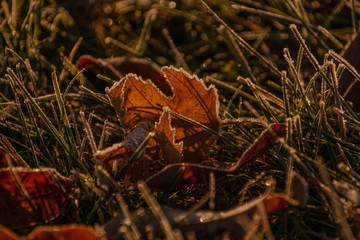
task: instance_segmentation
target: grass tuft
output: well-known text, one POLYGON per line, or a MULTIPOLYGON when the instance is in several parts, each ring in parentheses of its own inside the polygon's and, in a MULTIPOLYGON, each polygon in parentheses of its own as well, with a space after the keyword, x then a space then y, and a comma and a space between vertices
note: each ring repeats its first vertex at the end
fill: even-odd
MULTIPOLYGON (((353 239, 360 238, 359 206, 335 187, 334 181, 345 182, 359 197, 360 193, 360 115, 339 90, 342 73, 347 70, 359 81, 358 66, 353 66, 339 53, 359 27, 358 1, 285 1, 235 0, 224 1, 210 0, 166 1, 73 1, 63 0, 49 1, 41 0, 19 1, 1 1, 0 17, 0 147, 8 151, 19 165, 34 168, 51 166, 64 175, 74 177, 74 193, 68 197, 70 203, 56 223, 62 224, 76 222, 90 225, 103 224, 118 215, 123 215, 129 227, 125 228, 124 236, 138 240, 140 234, 135 225, 133 211, 141 207, 150 207, 160 223, 164 236, 169 239, 189 238, 196 239, 193 235, 183 236, 165 219, 161 206, 165 205, 187 209, 189 215, 197 210, 227 210, 258 196, 266 189, 266 176, 271 175, 277 181, 276 192, 290 192, 290 177, 294 171, 305 177, 309 184, 309 200, 305 207, 290 207, 271 215, 267 235, 276 239, 297 239, 330 238, 353 239), (100 59, 121 56, 146 58, 161 66, 172 65, 186 69, 196 74, 208 84, 213 84, 219 89, 222 130, 217 144, 211 151, 211 157, 218 161, 235 162, 259 135, 265 125, 274 122, 286 123, 288 127, 287 137, 281 141, 279 147, 269 150, 264 157, 247 167, 218 180, 210 179, 210 190, 205 186, 192 186, 167 192, 151 192, 144 183, 125 188, 130 183, 121 178, 126 175, 127 167, 114 179, 97 169, 94 154, 99 150, 121 141, 126 134, 106 96, 104 89, 119 79, 113 79, 104 71, 83 71, 76 68, 76 59, 85 53, 100 59), (103 182, 111 182, 111 188, 104 189, 103 182)), ((151 136, 149 135, 131 157, 130 162, 138 160, 151 136)), ((183 119, 192 123, 192 119, 183 119)))

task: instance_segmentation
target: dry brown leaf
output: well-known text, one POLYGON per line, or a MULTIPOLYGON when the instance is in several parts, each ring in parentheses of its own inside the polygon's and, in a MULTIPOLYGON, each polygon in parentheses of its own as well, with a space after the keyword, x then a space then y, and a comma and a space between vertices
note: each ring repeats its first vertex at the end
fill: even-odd
MULTIPOLYGON (((180 162, 182 155, 182 142, 178 143, 174 143, 175 134, 175 130, 172 128, 170 123, 171 119, 169 112, 164 111, 162 116, 160 117, 159 122, 155 124, 155 140, 151 139, 147 146, 145 151, 141 158, 136 160, 132 165, 127 174, 130 175, 137 180, 144 179, 155 172, 149 172, 150 166, 162 157, 165 161, 165 164, 180 162)), ((149 133, 149 128, 145 122, 141 122, 126 136, 123 142, 115 144, 112 146, 97 152, 96 156, 98 160, 100 160, 101 165, 110 173, 115 173, 127 164, 130 157, 145 139, 149 133)))
POLYGON ((34 229, 29 235, 25 236, 18 236, 12 232, 8 229, 0 225, 0 239, 3 240, 78 240, 82 239, 91 240, 104 240, 104 239, 99 232, 92 228, 87 226, 72 224, 74 225, 56 226, 41 226, 34 229))
MULTIPOLYGON (((171 225, 178 230, 185 236, 191 232, 196 235, 196 239, 222 239, 225 231, 228 235, 228 239, 244 239, 248 236, 252 239, 263 231, 264 227, 264 222, 267 222, 267 216, 264 205, 267 200, 264 195, 245 204, 226 211, 196 211, 189 215, 186 210, 177 209, 166 206, 163 206, 162 209, 171 225)), ((146 238, 147 234, 146 230, 151 228, 156 238, 163 239, 164 234, 157 218, 152 213, 148 208, 147 210, 134 214, 135 224, 140 233, 142 238, 146 238)), ((118 230, 126 224, 122 216, 111 220, 103 226, 108 240, 119 240, 124 238, 123 234, 118 230)))
POLYGON ((158 123, 155 124, 155 134, 156 140, 162 153, 162 157, 165 161, 167 164, 181 162, 183 147, 183 142, 175 143, 175 136, 176 132, 175 129, 171 127, 171 116, 169 112, 165 110, 161 116, 158 123))
POLYGON ((172 116, 171 124, 175 131, 175 143, 183 141, 183 154, 182 161, 189 162, 200 162, 207 159, 209 154, 209 150, 214 144, 217 138, 212 132, 194 124, 194 122, 199 123, 205 126, 215 132, 219 132, 220 124, 218 114, 218 109, 219 105, 217 91, 214 86, 206 87, 202 80, 198 79, 196 75, 190 75, 183 70, 172 67, 165 67, 161 69, 172 87, 173 96, 169 97, 165 96, 151 81, 145 81, 136 75, 130 74, 113 85, 107 92, 111 102, 118 114, 122 123, 129 128, 133 127, 138 123, 145 120, 154 123, 158 121, 163 111, 163 107, 167 107, 173 112, 181 117, 176 117, 172 116))
POLYGON ((63 191, 69 190, 71 183, 70 179, 63 177, 55 170, 51 168, 36 169, 18 168, 8 168, 0 170, 0 207, 1 211, 0 224, 10 228, 15 228, 43 223, 53 219, 59 215, 66 201, 63 191))
MULTIPOLYGON (((271 179, 267 179, 269 184, 268 189, 265 193, 249 202, 226 211, 196 211, 190 214, 186 210, 176 209, 164 206, 163 211, 172 226, 182 232, 184 237, 190 232, 194 233, 197 239, 217 238, 221 238, 223 233, 227 231, 229 239, 250 239, 258 237, 258 233, 264 232, 265 230, 269 231, 267 223, 267 215, 287 206, 290 205, 296 206, 299 201, 281 193, 270 193, 274 187, 275 181, 271 179)), ((134 214, 135 224, 142 236, 146 237, 146 230, 151 226, 156 237, 164 237, 159 222, 160 220, 155 217, 150 210, 145 210, 134 214)), ((108 240, 116 240, 124 238, 119 230, 121 226, 128 226, 124 218, 121 216, 108 222, 104 227, 106 234, 108 240)), ((300 185, 303 181, 297 181, 300 185)))
MULTIPOLYGON (((76 63, 77 68, 87 70, 97 66, 109 71, 116 77, 120 79, 130 72, 136 74, 144 79, 150 79, 166 96, 171 96, 172 92, 171 88, 169 84, 164 77, 159 66, 152 62, 146 59, 137 58, 131 57, 117 57, 104 59, 96 58, 92 56, 88 55, 83 55, 79 57, 76 63)), ((104 70, 100 73, 104 74, 104 70)))
POLYGON ((279 137, 282 138, 286 136, 286 134, 287 128, 285 124, 277 123, 271 123, 261 134, 247 149, 238 160, 236 164, 233 164, 230 170, 235 170, 242 166, 254 161, 256 159, 265 153, 265 151, 274 146, 277 142, 279 137))
POLYGON ((114 144, 114 145, 105 149, 106 150, 98 151, 96 154, 97 159, 101 161, 105 168, 109 173, 118 171, 124 166, 126 165, 128 160, 134 152, 139 146, 143 141, 149 133, 149 128, 145 122, 140 122, 124 139, 121 143, 114 144))
POLYGON ((140 146, 143 141, 151 134, 147 125, 145 122, 140 122, 124 139, 121 143, 114 144, 114 145, 103 150, 97 152, 96 157, 99 161, 99 164, 109 173, 117 173, 126 166, 127 170, 126 174, 127 178, 131 177, 135 180, 139 180, 148 177, 151 166, 160 156, 159 149, 157 142, 151 137, 144 151, 139 158, 135 159, 136 161, 129 163, 129 160, 134 153, 140 146))
MULTIPOLYGON (((168 189, 176 186, 179 187, 194 184, 204 184, 208 182, 210 172, 214 172, 216 179, 228 173, 236 171, 241 167, 254 161, 277 143, 278 137, 285 137, 286 133, 286 124, 274 123, 268 126, 253 143, 247 149, 238 160, 234 163, 217 162, 217 166, 207 161, 208 165, 192 163, 176 163, 165 166, 162 170, 151 176, 146 181, 149 187, 159 189, 168 189)), ((168 138, 168 141, 174 143, 173 141, 168 138)))

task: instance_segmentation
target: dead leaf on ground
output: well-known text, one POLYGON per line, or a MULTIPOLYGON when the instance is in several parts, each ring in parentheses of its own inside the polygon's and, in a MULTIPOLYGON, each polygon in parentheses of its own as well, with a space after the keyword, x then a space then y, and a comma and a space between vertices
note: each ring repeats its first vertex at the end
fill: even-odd
MULTIPOLYGON (((150 187, 163 189, 173 186, 180 186, 207 182, 210 171, 214 172, 217 177, 236 170, 240 167, 255 160, 267 150, 277 143, 278 137, 286 136, 286 124, 271 123, 235 163, 217 163, 216 165, 209 161, 209 150, 215 144, 220 127, 220 122, 218 116, 218 97, 216 89, 212 86, 208 88, 195 75, 191 76, 181 69, 176 69, 172 67, 163 67, 163 71, 172 88, 173 94, 170 98, 166 96, 149 80, 145 81, 132 74, 128 75, 115 84, 111 88, 106 90, 110 100, 117 112, 121 122, 128 128, 134 128, 140 122, 146 121, 155 125, 155 140, 151 138, 151 144, 145 147, 143 157, 136 159, 135 163, 131 163, 131 169, 130 175, 137 180, 145 178, 150 187), (162 158, 164 168, 155 170, 149 166, 155 163, 162 158), (151 150, 153 154, 149 154, 151 150)), ((115 162, 121 168, 128 165, 129 158, 140 145, 136 145, 129 149, 123 142, 98 153, 97 158, 104 163, 106 169, 113 168, 115 162)), ((127 137, 133 137, 135 130, 127 137)), ((145 139, 145 135, 141 135, 141 139, 145 139)))
POLYGON ((158 121, 163 112, 163 107, 168 107, 171 112, 177 114, 177 117, 171 116, 171 125, 175 130, 175 143, 183 141, 183 152, 182 161, 187 162, 200 162, 208 158, 210 148, 215 144, 217 137, 213 132, 218 132, 220 128, 220 123, 218 115, 218 110, 219 106, 217 90, 214 86, 206 87, 202 80, 194 75, 190 75, 183 70, 172 67, 163 67, 162 70, 166 77, 172 88, 172 96, 168 97, 162 92, 149 80, 145 81, 136 75, 130 74, 116 83, 109 89, 107 89, 107 93, 113 106, 116 110, 122 123, 129 128, 133 127, 138 123, 142 121, 148 121, 154 124, 158 121), (205 129, 197 124, 201 124, 211 130, 205 129))
POLYGON ((18 168, 8 168, 0 170, 0 206, 1 212, 0 224, 10 228, 16 228, 33 225, 46 222, 53 219, 59 215, 66 201, 66 198, 63 191, 68 191, 70 187, 71 183, 70 179, 63 177, 55 170, 51 168, 36 169, 18 168))
MULTIPOLYGON (((96 58, 90 55, 83 55, 79 57, 76 63, 77 68, 81 70, 88 70, 96 66, 100 67, 111 72, 113 76, 119 79, 130 73, 136 74, 144 79, 150 79, 165 95, 170 96, 172 95, 172 91, 170 86, 164 77, 161 70, 159 66, 149 60, 141 58, 127 57, 117 57, 104 59, 96 58)), ((104 70, 100 73, 104 74, 104 70)))
POLYGON ((104 240, 105 238, 101 236, 102 234, 98 231, 90 227, 82 225, 72 224, 74 225, 56 226, 41 226, 36 228, 30 233, 26 236, 19 236, 15 234, 5 227, 0 225, 0 239, 3 240, 63 240, 78 240, 82 239, 91 240, 104 240))
MULTIPOLYGON (((217 237, 222 238, 225 231, 230 239, 251 239, 259 236, 258 234, 266 230, 268 235, 270 230, 268 224, 267 215, 287 206, 290 205, 296 206, 299 201, 291 198, 285 194, 279 193, 270 193, 276 181, 269 179, 270 185, 265 193, 249 202, 226 211, 196 211, 190 214, 186 210, 176 209, 165 206, 162 208, 173 229, 179 229, 185 237, 190 232, 194 233, 197 239, 201 239, 209 237, 212 239, 217 237)), ((150 209, 134 213, 134 223, 144 239, 147 235, 147 229, 151 226, 152 232, 159 238, 163 237, 162 229, 158 220, 153 214, 150 209)), ((122 216, 109 221, 104 227, 106 234, 108 240, 116 240, 124 238, 119 230, 121 226, 129 226, 122 216)), ((296 184, 302 184, 304 181, 297 181, 296 184)), ((304 188, 299 185, 298 188, 304 188)))
POLYGON ((114 145, 105 149, 106 150, 98 151, 96 154, 97 159, 101 161, 106 170, 110 173, 118 171, 121 168, 126 165, 128 160, 134 152, 140 145, 144 140, 149 133, 149 128, 145 122, 140 122, 124 139, 122 142, 114 144, 114 145))
POLYGON ((169 164, 160 171, 145 180, 149 187, 159 189, 169 189, 173 187, 179 187, 194 184, 204 184, 208 182, 210 172, 214 172, 216 179, 228 173, 236 171, 241 167, 254 161, 277 143, 278 137, 285 137, 286 133, 286 124, 274 123, 268 126, 253 143, 242 155, 235 163, 231 163, 217 162, 216 166, 210 161, 201 164, 187 163, 179 163, 169 164))
POLYGON ((100 164, 108 173, 115 175, 125 168, 127 168, 126 172, 127 180, 130 176, 135 180, 139 180, 148 177, 151 173, 151 165, 159 158, 160 154, 158 145, 156 141, 151 137, 152 135, 146 123, 141 121, 124 139, 123 141, 105 149, 97 152, 95 157, 100 161, 96 164, 100 164), (133 162, 129 162, 131 157, 139 148, 141 144, 145 141, 147 137, 150 137, 148 142, 144 149, 143 153, 136 159, 135 158, 133 162))
POLYGON ((164 159, 167 164, 181 162, 182 158, 183 146, 183 142, 176 143, 175 140, 176 131, 171 125, 171 116, 169 112, 165 110, 161 116, 158 123, 155 124, 155 134, 156 140, 159 145, 162 154, 162 158, 164 159))

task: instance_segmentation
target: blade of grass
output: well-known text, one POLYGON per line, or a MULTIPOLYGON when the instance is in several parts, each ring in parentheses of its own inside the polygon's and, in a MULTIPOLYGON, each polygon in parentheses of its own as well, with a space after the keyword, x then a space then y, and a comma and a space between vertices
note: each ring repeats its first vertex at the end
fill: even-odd
MULTIPOLYGON (((95 141, 94 136, 92 132, 90 123, 87 120, 83 111, 80 111, 80 115, 84 124, 85 132, 92 150, 93 155, 95 155, 97 151, 97 147, 95 141)), ((91 118, 91 116, 88 117, 91 118)))
MULTIPOLYGON (((334 91, 335 104, 337 108, 341 111, 342 111, 342 106, 340 100, 340 94, 338 88, 339 82, 337 77, 334 63, 332 63, 330 62, 328 66, 329 66, 330 72, 330 77, 332 80, 335 92, 334 91)), ((346 128, 344 119, 342 115, 340 114, 338 114, 338 119, 340 131, 340 135, 342 140, 346 141, 346 128)))
POLYGON ((142 194, 142 196, 148 205, 149 205, 150 209, 155 216, 158 220, 163 231, 165 235, 167 240, 173 240, 178 239, 175 233, 175 232, 166 216, 161 207, 157 202, 153 195, 151 193, 149 189, 144 182, 139 182, 138 184, 138 188, 142 194))
POLYGON ((26 162, 21 156, 15 149, 10 142, 7 137, 1 134, 0 135, 0 141, 1 143, 12 156, 15 160, 16 161, 18 166, 20 166, 24 167, 29 168, 29 166, 26 162))
POLYGON ((338 224, 339 224, 341 232, 342 232, 342 236, 344 239, 355 240, 355 238, 347 221, 339 200, 339 198, 335 190, 332 186, 330 177, 326 167, 325 166, 321 158, 318 158, 318 165, 320 176, 322 180, 324 185, 323 190, 325 194, 329 198, 332 211, 333 217, 338 224))
POLYGON ((292 72, 295 79, 297 88, 295 89, 299 89, 300 93, 299 93, 301 97, 302 101, 298 101, 302 104, 303 104, 307 111, 306 112, 311 115, 310 116, 312 119, 312 116, 313 112, 309 104, 309 100, 306 94, 305 95, 304 84, 301 78, 300 77, 300 73, 298 72, 297 71, 293 60, 291 56, 288 48, 285 48, 284 51, 284 57, 287 62, 289 67, 292 72))
POLYGON ((241 51, 234 38, 230 33, 224 26, 219 26, 218 30, 223 37, 225 42, 229 48, 231 52, 242 67, 247 77, 251 79, 253 83, 258 83, 258 82, 253 73, 247 60, 241 51))
POLYGON ((30 134, 30 130, 28 126, 27 119, 21 107, 20 101, 17 93, 16 92, 15 82, 11 82, 11 86, 13 90, 15 102, 17 103, 16 105, 18 112, 20 116, 20 123, 22 127, 24 136, 25 136, 25 141, 26 141, 28 146, 31 150, 32 158, 34 161, 35 166, 39 166, 39 162, 37 156, 32 139, 30 134))
POLYGON ((60 90, 59 81, 56 74, 56 71, 53 71, 51 77, 52 75, 52 80, 56 99, 60 113, 60 118, 65 137, 70 145, 72 146, 76 146, 75 144, 75 140, 73 135, 69 119, 67 114, 63 97, 60 90))
POLYGON ((64 149, 69 155, 74 162, 76 166, 80 168, 83 171, 87 172, 87 170, 84 166, 84 165, 79 162, 74 152, 72 147, 70 147, 62 135, 55 127, 45 113, 27 90, 23 84, 13 71, 11 68, 7 68, 7 72, 6 77, 11 81, 19 88, 20 88, 22 92, 26 98, 31 104, 34 109, 38 114, 49 130, 64 148, 64 149))
POLYGON ((143 55, 146 48, 147 42, 149 41, 151 34, 153 24, 157 17, 158 12, 157 9, 150 9, 147 13, 141 33, 137 44, 135 48, 135 52, 138 54, 136 55, 140 57, 143 55))
POLYGON ((290 100, 288 92, 287 82, 289 81, 287 77, 287 73, 288 72, 284 71, 282 73, 282 89, 283 99, 286 115, 288 117, 290 117, 292 113, 291 114, 290 104, 290 100))
POLYGON ((204 0, 201 0, 202 3, 209 12, 226 28, 234 37, 237 41, 239 45, 245 49, 247 51, 258 58, 264 65, 277 75, 281 77, 281 72, 271 63, 264 57, 252 47, 230 27, 210 8, 204 0))
POLYGON ((270 10, 262 10, 248 7, 240 5, 233 5, 233 8, 240 11, 241 12, 245 12, 260 16, 274 20, 274 19, 286 22, 297 24, 303 24, 301 23, 303 22, 298 19, 291 17, 291 16, 278 13, 269 11, 270 10))

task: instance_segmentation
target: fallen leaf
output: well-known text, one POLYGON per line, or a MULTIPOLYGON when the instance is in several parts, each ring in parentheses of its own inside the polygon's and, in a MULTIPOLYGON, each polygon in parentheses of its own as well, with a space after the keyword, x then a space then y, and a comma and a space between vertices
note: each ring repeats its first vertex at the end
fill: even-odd
POLYGON ((0 225, 0 239, 3 240, 63 240, 77 240, 81 239, 92 240, 104 240, 100 233, 94 229, 90 227, 82 225, 72 224, 74 225, 56 226, 41 226, 36 228, 30 233, 26 236, 18 236, 5 227, 0 225))
POLYGON ((120 79, 130 72, 136 74, 144 79, 150 79, 166 96, 171 96, 172 92, 171 88, 169 84, 164 77, 159 66, 152 62, 146 59, 137 58, 131 57, 117 57, 104 59, 96 58, 92 56, 88 55, 83 55, 79 57, 76 63, 77 68, 81 70, 88 70, 96 66, 100 67, 111 72, 114 76, 120 79))
MULTIPOLYGON (((185 210, 171 208, 163 205, 162 209, 167 219, 173 228, 180 230, 184 237, 190 232, 194 233, 197 239, 218 238, 222 238, 225 231, 229 239, 247 239, 257 238, 259 233, 264 232, 266 228, 269 232, 267 215, 289 205, 297 206, 298 199, 293 199, 285 194, 277 193, 270 193, 274 187, 275 181, 269 178, 268 182, 271 183, 265 193, 258 197, 244 204, 229 210, 223 211, 197 211, 190 213, 185 210)), ((163 237, 162 229, 159 222, 160 220, 155 217, 150 209, 143 211, 140 210, 133 215, 134 222, 133 223, 144 239, 150 228, 155 237, 162 238, 163 237)), ((129 223, 121 216, 111 220, 103 226, 108 240, 117 240, 123 238, 122 232, 118 231, 122 227, 128 227, 129 223)))
POLYGON ((252 162, 259 157, 265 153, 265 151, 272 147, 277 143, 278 139, 278 138, 282 138, 286 136, 286 130, 287 128, 285 124, 277 123, 271 123, 261 134, 247 149, 241 156, 238 160, 236 164, 233 164, 229 170, 235 170, 242 166, 243 166, 252 162))
POLYGON ((0 224, 10 228, 16 228, 33 225, 46 222, 53 219, 59 215, 66 201, 63 191, 69 190, 71 183, 70 179, 63 177, 55 170, 51 168, 34 169, 20 168, 8 168, 0 170, 0 209, 2 209, 0 224))
POLYGON ((154 124, 158 121, 163 112, 163 107, 167 107, 172 114, 171 125, 175 130, 175 143, 183 142, 182 162, 200 162, 208 158, 210 148, 216 143, 217 136, 213 134, 218 132, 220 128, 220 124, 218 114, 218 109, 219 105, 217 91, 214 86, 206 87, 202 80, 198 79, 196 75, 190 75, 183 70, 172 67, 163 67, 162 69, 172 88, 172 96, 168 97, 162 92, 149 80, 145 81, 136 75, 130 74, 116 83, 109 89, 107 89, 107 93, 112 104, 119 116, 122 123, 129 128, 133 127, 138 123, 142 121, 148 121, 154 124))
POLYGON ((183 142, 175 143, 175 137, 176 131, 171 125, 171 116, 169 112, 167 111, 163 111, 163 113, 160 118, 158 123, 155 124, 155 135, 157 143, 158 143, 162 153, 162 157, 168 164, 172 163, 181 162, 182 155, 183 149, 183 142))
POLYGON ((151 136, 153 135, 145 122, 140 122, 124 139, 123 141, 96 153, 96 158, 100 161, 96 162, 109 173, 115 175, 123 170, 128 180, 131 176, 136 181, 150 176, 152 166, 160 156, 159 147, 156 141, 151 136), (148 143, 143 148, 143 152, 135 159, 131 159, 135 151, 139 150, 140 146, 147 138, 149 138, 148 143))
POLYGON ((116 172, 120 169, 127 164, 128 160, 134 152, 140 145, 144 140, 149 133, 149 128, 145 122, 140 122, 124 139, 121 143, 117 143, 112 146, 100 151, 96 152, 96 158, 102 163, 104 167, 109 173, 116 172))
POLYGON ((242 155, 235 163, 217 162, 216 166, 210 161, 206 162, 202 162, 202 164, 188 163, 176 163, 167 165, 163 169, 146 179, 146 182, 149 187, 159 189, 170 189, 174 187, 180 187, 193 184, 204 184, 208 183, 210 171, 214 173, 216 178, 223 176, 228 173, 236 171, 241 167, 254 161, 277 143, 278 137, 285 137, 286 133, 286 124, 274 123, 268 126, 253 143, 253 144, 248 147, 242 155))

